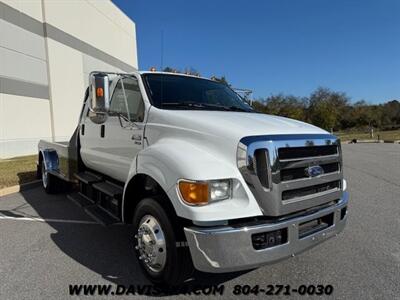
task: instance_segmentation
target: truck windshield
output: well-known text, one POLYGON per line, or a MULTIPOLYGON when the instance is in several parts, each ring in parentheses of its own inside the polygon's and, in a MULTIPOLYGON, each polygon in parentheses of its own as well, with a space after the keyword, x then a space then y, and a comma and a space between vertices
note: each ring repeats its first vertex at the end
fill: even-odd
POLYGON ((149 95, 150 100, 155 107, 162 109, 169 109, 182 110, 186 109, 195 110, 217 110, 234 111, 251 112, 254 110, 236 94, 231 88, 224 84, 206 79, 192 77, 188 76, 161 74, 149 74, 147 73, 142 75, 149 95))

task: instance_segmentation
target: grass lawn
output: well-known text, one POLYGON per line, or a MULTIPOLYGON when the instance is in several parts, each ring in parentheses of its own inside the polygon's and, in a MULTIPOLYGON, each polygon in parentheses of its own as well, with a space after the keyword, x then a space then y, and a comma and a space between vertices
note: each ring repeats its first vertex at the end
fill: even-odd
POLYGON ((32 155, 30 156, 26 156, 7 159, 0 159, 0 189, 14 185, 26 183, 32 181, 36 179, 36 165, 37 155, 32 155))
POLYGON ((374 131, 374 136, 375 137, 371 138, 369 133, 361 132, 339 132, 334 134, 338 136, 339 136, 342 141, 346 141, 354 139, 363 140, 367 140, 372 139, 377 140, 379 135, 380 140, 400 140, 400 130, 394 130, 390 131, 374 131))

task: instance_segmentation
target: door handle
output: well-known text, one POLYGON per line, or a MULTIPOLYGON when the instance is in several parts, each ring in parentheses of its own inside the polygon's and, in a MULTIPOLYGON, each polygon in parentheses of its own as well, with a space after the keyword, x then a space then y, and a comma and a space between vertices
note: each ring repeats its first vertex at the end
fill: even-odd
POLYGON ((133 134, 131 138, 133 141, 134 139, 134 144, 139 145, 143 144, 142 143, 142 135, 140 134, 133 134))
POLYGON ((101 138, 104 138, 105 136, 105 125, 103 124, 102 126, 101 124, 100 133, 101 138))
POLYGON ((133 140, 137 141, 141 141, 142 137, 140 134, 133 134, 131 138, 133 140))

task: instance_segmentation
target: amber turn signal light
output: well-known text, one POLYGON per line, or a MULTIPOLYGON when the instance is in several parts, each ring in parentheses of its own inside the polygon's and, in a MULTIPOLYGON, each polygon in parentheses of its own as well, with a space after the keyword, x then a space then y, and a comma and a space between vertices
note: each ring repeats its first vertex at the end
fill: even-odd
POLYGON ((196 182, 184 181, 180 181, 178 185, 179 185, 179 190, 182 197, 185 202, 190 205, 204 205, 208 204, 209 193, 208 184, 209 183, 203 182, 196 182))
POLYGON ((96 96, 99 97, 103 97, 104 96, 104 92, 103 88, 99 87, 96 89, 96 96))

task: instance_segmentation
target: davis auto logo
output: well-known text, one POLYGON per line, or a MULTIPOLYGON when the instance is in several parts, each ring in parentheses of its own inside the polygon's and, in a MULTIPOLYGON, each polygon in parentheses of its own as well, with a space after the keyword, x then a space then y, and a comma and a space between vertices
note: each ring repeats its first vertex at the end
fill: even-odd
POLYGON ((309 177, 315 177, 324 174, 324 171, 322 167, 318 165, 314 165, 316 166, 310 166, 306 168, 305 169, 305 174, 309 177))

